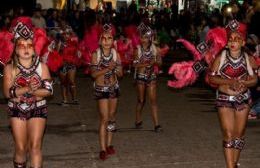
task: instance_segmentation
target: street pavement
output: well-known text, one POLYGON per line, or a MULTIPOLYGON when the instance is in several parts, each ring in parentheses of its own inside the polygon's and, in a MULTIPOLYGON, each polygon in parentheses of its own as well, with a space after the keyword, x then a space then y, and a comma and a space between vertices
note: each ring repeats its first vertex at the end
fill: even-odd
MULTIPOLYGON (((55 94, 49 101, 49 114, 43 146, 44 168, 225 168, 222 147, 222 138, 217 115, 214 105, 215 92, 202 84, 197 83, 193 86, 178 90, 167 88, 167 76, 163 76, 159 78, 158 92, 158 98, 160 121, 164 131, 160 133, 153 132, 153 128, 148 101, 147 102, 143 114, 144 129, 138 130, 134 129, 134 115, 136 100, 136 94, 133 81, 130 75, 125 76, 120 82, 121 86, 121 95, 117 115, 117 120, 118 130, 114 137, 114 144, 116 151, 116 155, 109 157, 105 162, 98 159, 99 150, 98 139, 98 114, 95 101, 93 98, 93 81, 89 77, 82 75, 78 75, 78 91, 79 105, 72 105, 65 107, 58 105, 61 101, 60 89, 57 83, 55 86, 55 94)), ((260 168, 260 120, 249 121, 246 133, 246 146, 242 153, 240 161, 242 168, 260 168)), ((1 111, 0 116, 0 168, 12 168, 13 145, 14 146, 11 134, 8 125, 5 102, 1 98, 0 107, 1 111)))

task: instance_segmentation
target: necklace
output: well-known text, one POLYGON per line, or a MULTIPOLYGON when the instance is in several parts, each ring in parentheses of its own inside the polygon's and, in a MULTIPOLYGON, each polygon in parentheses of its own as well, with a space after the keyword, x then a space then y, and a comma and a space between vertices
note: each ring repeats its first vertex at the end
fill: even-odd
POLYGON ((239 57, 236 58, 232 57, 230 51, 228 51, 227 54, 228 58, 231 62, 236 63, 240 62, 243 57, 242 55, 243 55, 241 50, 239 57))
POLYGON ((108 66, 110 61, 112 60, 113 56, 112 51, 111 53, 111 49, 108 56, 105 56, 105 55, 102 49, 101 50, 101 59, 102 57, 101 61, 102 59, 101 64, 105 65, 103 66, 108 66))
POLYGON ((144 50, 143 46, 142 48, 141 46, 141 56, 144 61, 147 60, 151 60, 153 56, 152 50, 150 45, 148 50, 144 50))
POLYGON ((30 75, 31 74, 35 71, 39 64, 40 63, 39 58, 37 55, 33 62, 31 66, 28 68, 24 67, 20 62, 18 58, 18 62, 17 66, 18 68, 21 72, 22 73, 26 75, 30 75))

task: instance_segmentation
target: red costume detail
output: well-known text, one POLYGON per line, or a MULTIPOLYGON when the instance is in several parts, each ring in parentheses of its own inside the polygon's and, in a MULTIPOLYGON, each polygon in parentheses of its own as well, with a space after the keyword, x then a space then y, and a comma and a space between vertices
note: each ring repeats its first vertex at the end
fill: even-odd
POLYGON ((4 31, 0 32, 0 52, 1 50, 0 55, 0 63, 4 65, 9 61, 10 61, 11 57, 14 47, 14 45, 12 41, 13 37, 13 34, 7 31, 4 31))
POLYGON ((127 40, 125 41, 120 39, 118 40, 117 40, 115 45, 118 53, 119 53, 121 60, 122 65, 125 66, 126 66, 132 63, 133 59, 133 49, 132 45, 131 40, 127 40))
POLYGON ((139 44, 140 46, 140 40, 139 33, 137 27, 138 26, 132 25, 128 25, 130 26, 125 27, 124 32, 125 32, 127 37, 130 39, 131 39, 133 47, 136 48, 139 44))
POLYGON ((246 40, 247 32, 247 25, 243 23, 239 22, 238 24, 238 28, 235 30, 231 30, 230 27, 228 27, 226 28, 227 34, 229 34, 234 31, 239 33, 244 40, 246 40))
POLYGON ((52 72, 56 72, 58 69, 62 67, 63 63, 63 57, 55 50, 51 52, 50 52, 48 56, 47 61, 46 63, 49 68, 52 72))
POLYGON ((246 67, 243 65, 242 65, 238 67, 231 66, 233 65, 229 63, 225 65, 224 66, 221 71, 224 76, 228 78, 233 78, 240 79, 246 75, 247 73, 246 74, 247 70, 246 67))
POLYGON ((80 66, 81 64, 81 59, 79 54, 78 45, 78 39, 75 35, 71 35, 69 36, 65 36, 66 38, 66 42, 61 54, 63 56, 63 60, 68 63, 73 65, 80 66))

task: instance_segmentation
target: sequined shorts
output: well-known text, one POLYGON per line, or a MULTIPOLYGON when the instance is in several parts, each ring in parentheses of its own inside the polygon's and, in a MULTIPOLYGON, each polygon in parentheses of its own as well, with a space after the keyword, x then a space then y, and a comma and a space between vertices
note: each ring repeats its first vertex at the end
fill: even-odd
POLYGON ((47 118, 47 107, 46 100, 41 100, 29 105, 20 103, 9 101, 8 104, 8 116, 11 117, 17 117, 23 120, 28 120, 32 118, 47 118))
POLYGON ((138 85, 139 84, 144 84, 148 85, 152 83, 155 83, 157 78, 155 74, 148 75, 139 73, 137 73, 135 79, 138 85))
POLYGON ((111 86, 104 86, 94 85, 95 92, 94 93, 95 99, 99 100, 100 99, 109 99, 118 98, 120 95, 120 91, 119 84, 117 83, 111 86))
POLYGON ((216 106, 217 108, 222 107, 226 107, 235 109, 239 111, 244 109, 245 108, 250 104, 251 100, 251 98, 250 91, 247 91, 236 96, 230 96, 224 93, 218 91, 217 93, 216 106))

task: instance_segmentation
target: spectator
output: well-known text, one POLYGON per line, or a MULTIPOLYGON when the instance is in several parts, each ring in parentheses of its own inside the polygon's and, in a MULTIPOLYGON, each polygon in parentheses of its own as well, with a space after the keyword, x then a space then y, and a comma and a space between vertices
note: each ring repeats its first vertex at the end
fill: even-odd
POLYGON ((46 22, 41 13, 41 9, 40 8, 36 8, 34 11, 32 18, 32 22, 34 26, 40 28, 44 28, 45 30, 46 26, 46 22))

